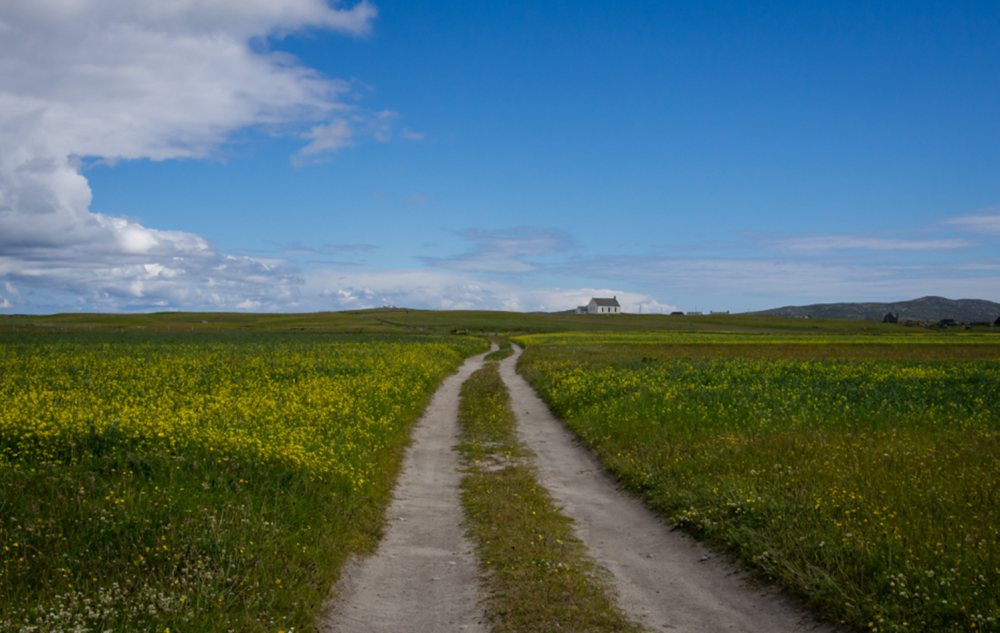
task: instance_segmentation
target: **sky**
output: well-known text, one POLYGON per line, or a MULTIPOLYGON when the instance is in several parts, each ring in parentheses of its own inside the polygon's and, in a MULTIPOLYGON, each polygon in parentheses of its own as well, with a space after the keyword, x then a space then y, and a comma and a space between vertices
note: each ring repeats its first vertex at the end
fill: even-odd
POLYGON ((5 0, 0 6, 0 314, 183 311, 304 312, 396 305, 410 308, 557 311, 615 295, 626 312, 745 311, 822 302, 907 300, 929 295, 1000 301, 1000 4, 991 1, 783 2, 556 1, 509 2, 261 0, 5 0))

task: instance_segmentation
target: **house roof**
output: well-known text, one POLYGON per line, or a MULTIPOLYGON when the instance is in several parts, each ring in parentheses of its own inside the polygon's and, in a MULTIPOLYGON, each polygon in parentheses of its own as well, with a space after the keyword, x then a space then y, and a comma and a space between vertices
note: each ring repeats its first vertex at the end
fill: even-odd
POLYGON ((616 298, 593 298, 593 300, 597 306, 614 307, 620 307, 620 304, 618 303, 616 298))

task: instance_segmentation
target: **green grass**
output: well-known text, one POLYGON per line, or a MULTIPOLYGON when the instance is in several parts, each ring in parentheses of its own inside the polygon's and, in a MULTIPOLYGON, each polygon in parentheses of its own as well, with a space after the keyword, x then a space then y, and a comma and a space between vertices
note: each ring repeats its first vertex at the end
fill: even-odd
POLYGON ((485 349, 485 341, 462 337, 351 336, 322 334, 94 333, 60 335, 36 334, 6 335, 0 346, 0 631, 164 631, 300 631, 312 626, 347 556, 376 546, 409 431, 436 385, 468 355, 485 349))
POLYGON ((196 333, 217 332, 302 331, 336 333, 402 333, 404 329, 382 323, 370 313, 333 312, 284 314, 162 312, 126 314, 76 313, 38 316, 20 315, 8 315, 0 317, 0 333, 31 331, 57 333, 64 332, 99 331, 196 333))
POLYGON ((1000 333, 947 333, 920 330, 912 332, 884 332, 880 333, 858 332, 727 332, 723 331, 701 332, 671 332, 667 331, 629 332, 575 332, 541 333, 515 336, 516 341, 523 346, 542 345, 604 346, 608 345, 687 346, 788 346, 789 350, 806 346, 836 347, 841 346, 870 347, 912 347, 916 346, 961 347, 982 346, 1000 349, 1000 333))
POLYGON ((461 440, 459 447, 466 470, 461 486, 469 533, 474 540, 488 594, 484 604, 494 632, 607 631, 641 631, 641 627, 629 621, 615 603, 607 573, 588 556, 585 546, 575 537, 571 522, 557 509, 547 491, 538 482, 532 454, 517 438, 515 417, 510 408, 509 397, 494 362, 489 363, 463 384, 460 414, 461 440))
POLYGON ((510 340, 505 337, 490 337, 491 342, 494 342, 498 344, 499 350, 489 353, 485 358, 486 361, 500 361, 512 355, 513 351, 510 340))
POLYGON ((0 471, 4 503, 0 540, 4 545, 0 631, 70 631, 79 627, 94 631, 174 630, 219 631, 272 631, 311 624, 347 556, 373 548, 381 533, 381 507, 386 503, 398 462, 388 452, 379 459, 380 480, 358 492, 293 476, 281 469, 231 457, 211 461, 209 456, 115 453, 78 460, 70 465, 17 466, 0 471))
MULTIPOLYGON (((742 553, 758 570, 806 595, 820 612, 869 628, 972 627, 996 630, 997 605, 984 583, 998 584, 996 495, 997 463, 995 365, 1000 356, 997 334, 951 332, 929 335, 927 330, 866 322, 743 317, 596 316, 375 310, 359 312, 269 315, 233 313, 77 314, 0 317, 0 548, 0 630, 16 630, 27 621, 50 631, 85 619, 94 630, 229 630, 299 629, 311 621, 347 553, 374 547, 408 428, 443 372, 486 344, 471 336, 433 336, 432 331, 572 333, 561 339, 528 337, 524 368, 558 413, 601 451, 608 465, 664 515, 689 531, 742 553), (308 356, 317 350, 348 344, 375 350, 390 343, 451 347, 434 372, 416 378, 420 393, 396 400, 384 395, 392 359, 352 393, 397 407, 392 428, 348 434, 328 443, 340 450, 373 449, 322 463, 341 464, 340 478, 310 477, 295 461, 319 454, 313 426, 281 445, 265 428, 282 411, 305 415, 329 389, 303 390, 304 380, 346 380, 360 371, 357 363, 308 356), (870 362, 910 371, 873 381, 870 373, 822 376, 822 371, 870 362), (10 406, 29 386, 36 399, 18 401, 36 428, 12 432, 10 406), (188 432, 157 440, 157 428, 181 410, 188 432), (561 402, 555 388, 586 378, 588 388, 561 402), (657 375, 689 390, 668 397, 655 389, 657 375), (789 371, 767 389, 752 387, 776 366, 789 371), (732 358, 759 360, 742 375, 727 375, 732 358), (220 451, 211 434, 221 429, 228 448, 220 451), (874 530, 889 517, 899 532, 874 530), (173 359, 156 372, 151 361, 173 359), (13 373, 28 358, 36 364, 13 373)), ((536 513, 547 502, 533 479, 514 479, 493 485, 536 513)), ((530 550, 531 524, 511 522, 523 532, 506 537, 530 550)), ((506 499, 483 510, 512 521, 506 499)), ((556 535, 558 518, 545 525, 556 535)))
MULTIPOLYGON (((498 311, 446 311, 377 309, 342 312, 279 314, 258 314, 217 312, 199 313, 168 312, 143 314, 60 314, 40 316, 16 315, 0 315, 0 332, 28 329, 55 332, 90 329, 171 331, 284 330, 371 332, 397 332, 448 333, 455 330, 482 335, 518 333, 571 332, 793 332, 803 334, 915 334, 929 330, 869 321, 837 319, 802 319, 748 315, 680 316, 626 314, 611 316, 542 314, 498 311)), ((974 332, 991 332, 991 328, 979 328, 974 332)), ((965 331, 947 330, 950 335, 965 331)))
POLYGON ((792 589, 822 616, 870 631, 1000 631, 1000 541, 997 491, 1000 480, 1000 369, 989 346, 943 347, 800 345, 604 345, 593 336, 586 344, 532 345, 521 358, 519 370, 539 391, 555 414, 597 452, 605 465, 665 519, 706 541, 735 553, 760 574, 792 589))
POLYGON ((764 332, 835 333, 839 334, 912 333, 926 330, 860 320, 804 319, 742 315, 712 316, 684 316, 623 314, 614 316, 537 314, 494 311, 379 311, 378 318, 385 324, 443 332, 454 329, 467 330, 471 333, 502 333, 589 332, 741 332, 745 333, 764 332))

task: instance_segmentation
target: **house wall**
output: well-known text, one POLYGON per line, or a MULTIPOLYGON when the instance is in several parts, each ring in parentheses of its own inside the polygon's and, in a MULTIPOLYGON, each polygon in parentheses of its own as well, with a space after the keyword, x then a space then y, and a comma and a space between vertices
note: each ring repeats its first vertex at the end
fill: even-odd
POLYGON ((615 314, 620 313, 620 307, 606 307, 598 306, 595 300, 593 298, 588 305, 587 310, 589 314, 615 314))

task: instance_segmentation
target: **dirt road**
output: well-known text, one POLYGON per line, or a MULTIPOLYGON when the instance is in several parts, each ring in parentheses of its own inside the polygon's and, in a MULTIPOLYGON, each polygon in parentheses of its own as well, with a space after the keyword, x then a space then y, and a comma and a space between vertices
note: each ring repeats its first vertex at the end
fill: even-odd
MULTIPOLYGON (((536 454, 542 483, 575 522, 578 537, 588 546, 591 554, 614 575, 622 606, 631 617, 652 629, 689 633, 736 631, 751 633, 795 633, 833 630, 819 625, 786 597, 747 588, 732 567, 678 532, 673 532, 634 498, 622 492, 596 461, 551 414, 532 388, 514 371, 521 350, 515 346, 515 355, 501 362, 501 375, 510 392, 522 438, 536 454)), ((392 633, 453 631, 484 632, 477 568, 472 546, 464 537, 458 490, 460 475, 455 451, 460 386, 483 362, 484 354, 471 358, 438 389, 414 433, 393 502, 388 511, 390 526, 375 556, 353 562, 338 587, 338 598, 319 630, 334 633, 392 633)))
POLYGON ((473 372, 482 366, 485 353, 468 359, 456 374, 446 379, 436 393, 414 431, 412 444, 407 451, 395 498, 388 511, 390 526, 375 555, 352 562, 338 588, 338 598, 321 630, 342 633, 419 633, 457 631, 480 633, 486 630, 480 623, 484 613, 477 603, 479 596, 478 570, 472 546, 464 536, 458 488, 461 479, 456 454, 452 449, 457 441, 457 421, 460 386, 473 372))
POLYGON ((588 546, 591 554, 614 574, 624 610, 652 629, 689 633, 732 631, 770 633, 832 630, 821 627, 786 597, 748 589, 732 567, 680 533, 672 531, 638 501, 620 490, 589 451, 583 448, 551 413, 526 381, 514 371, 521 351, 514 345, 516 354, 501 362, 501 375, 510 393, 518 419, 520 436, 536 455, 542 482, 567 514, 574 519, 578 537, 588 546))

